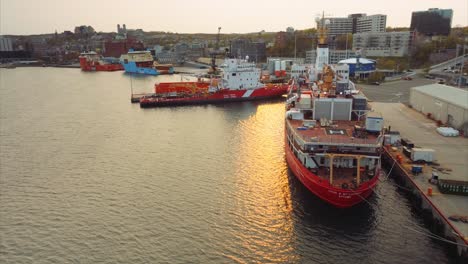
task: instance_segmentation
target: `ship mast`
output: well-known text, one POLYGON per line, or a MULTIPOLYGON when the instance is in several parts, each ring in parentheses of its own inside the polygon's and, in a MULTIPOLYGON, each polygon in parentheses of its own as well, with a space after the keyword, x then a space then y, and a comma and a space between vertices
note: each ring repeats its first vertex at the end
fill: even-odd
POLYGON ((319 73, 322 73, 323 71, 324 66, 329 64, 329 51, 327 41, 327 31, 326 27, 330 22, 328 19, 326 20, 323 13, 321 19, 317 18, 317 22, 320 21, 318 29, 318 43, 316 53, 316 62, 315 67, 319 73))
POLYGON ((326 34, 325 20, 324 16, 324 12, 323 11, 320 26, 320 28, 318 28, 319 38, 318 45, 327 45, 326 40, 327 35, 326 34))

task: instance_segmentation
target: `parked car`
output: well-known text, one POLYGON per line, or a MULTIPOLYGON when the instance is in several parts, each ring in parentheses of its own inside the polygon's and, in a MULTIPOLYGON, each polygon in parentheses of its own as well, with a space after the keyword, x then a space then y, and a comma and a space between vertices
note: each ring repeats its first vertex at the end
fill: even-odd
POLYGON ((445 80, 443 79, 438 79, 437 82, 439 84, 445 84, 445 80))
POLYGON ((400 79, 405 80, 412 80, 412 77, 408 76, 404 76, 406 77, 403 77, 400 79))
POLYGON ((377 82, 373 82, 370 84, 375 85, 380 85, 380 82, 375 81, 377 82))
POLYGON ((429 75, 425 75, 425 78, 430 79, 435 79, 435 76, 429 75))

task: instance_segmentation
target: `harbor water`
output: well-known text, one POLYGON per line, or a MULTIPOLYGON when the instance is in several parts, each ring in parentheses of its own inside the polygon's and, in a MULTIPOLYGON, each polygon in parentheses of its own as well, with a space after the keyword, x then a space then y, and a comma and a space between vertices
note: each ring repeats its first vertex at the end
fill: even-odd
POLYGON ((150 76, 134 78, 120 72, 85 73, 77 69, 39 68, 0 69, 0 262, 6 263, 451 263, 455 259, 444 244, 430 237, 420 213, 413 209, 404 192, 390 179, 382 177, 374 195, 358 206, 347 209, 336 209, 326 204, 307 191, 288 170, 284 154, 284 106, 282 100, 171 108, 141 109, 138 104, 130 104, 130 92, 150 92, 155 82, 185 79, 178 76, 150 76))

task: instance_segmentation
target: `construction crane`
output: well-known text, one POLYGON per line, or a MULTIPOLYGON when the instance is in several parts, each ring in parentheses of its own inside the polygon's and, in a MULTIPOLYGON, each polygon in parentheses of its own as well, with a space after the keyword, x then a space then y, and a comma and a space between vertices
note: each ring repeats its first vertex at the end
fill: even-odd
POLYGON ((216 56, 222 54, 219 50, 220 35, 221 27, 218 27, 218 31, 216 40, 215 49, 212 53, 211 51, 211 68, 210 72, 216 74, 218 73, 218 70, 216 66, 216 56))

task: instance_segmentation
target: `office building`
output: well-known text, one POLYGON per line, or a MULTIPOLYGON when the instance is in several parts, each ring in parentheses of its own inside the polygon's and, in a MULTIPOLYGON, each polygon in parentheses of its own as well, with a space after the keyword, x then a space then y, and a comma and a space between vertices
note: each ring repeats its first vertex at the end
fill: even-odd
POLYGON ((445 9, 431 8, 426 11, 420 11, 412 12, 412 16, 411 21, 410 30, 430 36, 441 35, 449 35, 451 29, 451 25, 453 14, 453 9, 445 9))

